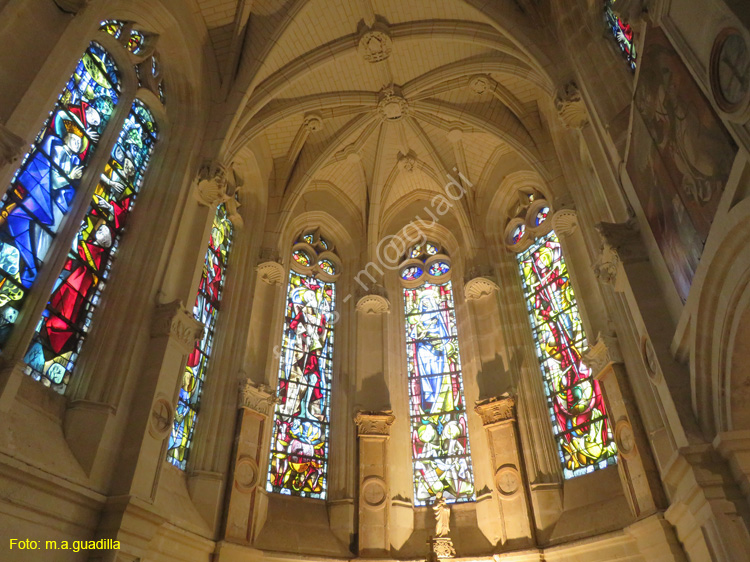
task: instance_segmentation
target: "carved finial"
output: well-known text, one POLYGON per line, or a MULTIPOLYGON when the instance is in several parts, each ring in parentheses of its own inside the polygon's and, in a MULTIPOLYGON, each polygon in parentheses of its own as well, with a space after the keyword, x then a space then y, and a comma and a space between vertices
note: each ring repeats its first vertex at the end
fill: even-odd
POLYGON ((565 128, 572 129, 581 129, 589 122, 588 115, 582 96, 575 82, 570 82, 558 91, 555 101, 555 104, 559 117, 565 128))

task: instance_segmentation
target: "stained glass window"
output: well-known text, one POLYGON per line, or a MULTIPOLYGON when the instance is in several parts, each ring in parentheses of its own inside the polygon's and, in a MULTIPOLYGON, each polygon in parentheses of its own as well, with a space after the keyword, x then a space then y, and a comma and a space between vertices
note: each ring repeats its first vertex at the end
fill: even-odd
MULTIPOLYGON (((131 29, 129 35, 126 47, 130 52, 137 55, 141 53, 142 51, 145 39, 143 34, 137 30, 131 29)), ((118 20, 106 20, 101 22, 100 26, 100 30, 104 31, 109 34, 118 39, 121 37, 122 31, 126 24, 126 22, 118 20)))
POLYGON ((634 34, 631 25, 624 21, 613 11, 613 6, 616 4, 616 0, 605 0, 604 15, 605 21, 628 63, 632 71, 636 71, 637 61, 637 57, 634 34))
POLYGON ((289 280, 277 392, 279 400, 275 408, 271 442, 270 465, 266 489, 270 492, 314 498, 325 499, 327 491, 327 476, 329 421, 333 349, 333 317, 335 302, 335 282, 323 280, 291 270, 289 280))
POLYGON ((166 459, 178 468, 185 469, 189 450, 199 410, 202 389, 213 344, 215 326, 223 290, 227 260, 231 249, 233 233, 233 225, 228 216, 226 205, 222 203, 217 209, 213 222, 207 250, 205 255, 203 270, 193 311, 194 317, 204 325, 203 337, 198 341, 188 359, 181 383, 175 415, 166 459))
POLYGON ((92 314, 97 306, 115 256, 120 239, 137 196, 156 141, 157 131, 156 124, 150 110, 136 98, 126 119, 93 195, 93 199, 79 229, 24 359, 27 373, 59 392, 64 392, 74 368, 77 357, 90 326, 92 314))
MULTIPOLYGON (((409 383, 411 440, 412 444, 415 505, 428 505, 440 492, 448 503, 473 501, 475 496, 461 368, 453 294, 451 281, 440 284, 425 282, 417 288, 404 288, 407 359, 409 383)), ((447 274, 450 268, 447 262, 436 262, 429 270, 430 276, 447 274)), ((415 255, 427 257, 431 253, 427 248, 424 253, 420 249, 415 255)), ((415 252, 413 248, 406 256, 411 258, 415 252)), ((411 265, 406 271, 419 268, 411 265)))
POLYGON ((512 240, 514 244, 518 243, 521 239, 523 236, 525 232, 525 225, 521 224, 515 228, 512 234, 512 240))
POLYGON ((112 58, 100 45, 92 42, 79 62, 27 155, 25 156, 0 204, 0 345, 6 340, 15 321, 27 291, 34 283, 47 252, 63 218, 69 211, 81 178, 118 101, 120 93, 120 75, 112 58))
POLYGON ((560 244, 554 232, 550 232, 536 241, 530 248, 517 257, 538 357, 543 374, 548 406, 565 478, 572 478, 616 463, 616 448, 607 417, 599 382, 593 379, 591 371, 581 360, 582 351, 587 347, 586 337, 560 244))

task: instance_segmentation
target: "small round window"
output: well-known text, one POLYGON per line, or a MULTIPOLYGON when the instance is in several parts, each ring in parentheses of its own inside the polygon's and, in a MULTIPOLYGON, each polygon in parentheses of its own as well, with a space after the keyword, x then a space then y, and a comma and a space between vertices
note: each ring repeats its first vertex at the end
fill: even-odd
POLYGON ((323 259, 319 261, 319 267, 325 272, 330 275, 334 275, 336 271, 334 264, 329 260, 323 259))
POLYGON ((401 278, 407 281, 412 281, 417 279, 422 276, 424 270, 420 267, 415 265, 414 266, 410 266, 406 268, 401 272, 401 278))
POLYGON ((310 256, 305 252, 301 250, 295 250, 292 255, 293 259, 299 264, 305 266, 309 266, 311 262, 310 256))

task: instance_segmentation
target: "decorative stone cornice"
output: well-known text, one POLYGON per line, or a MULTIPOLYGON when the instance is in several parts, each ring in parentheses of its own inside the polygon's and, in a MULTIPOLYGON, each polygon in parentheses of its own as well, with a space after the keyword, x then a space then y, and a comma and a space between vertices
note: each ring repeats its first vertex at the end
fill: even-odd
POLYGON ((354 418, 357 429, 358 436, 389 436, 392 423, 396 420, 391 410, 386 411, 373 411, 375 412, 363 411, 357 412, 354 418))
POLYGON ((356 305, 356 310, 365 314, 381 314, 390 312, 390 302, 386 297, 376 294, 371 293, 363 296, 359 299, 356 305))
POLYGON ((392 54, 392 41, 386 26, 377 22, 373 27, 366 28, 360 37, 358 44, 358 53, 364 60, 370 63, 376 63, 386 60, 392 54))
POLYGON ((494 292, 499 290, 499 286, 492 280, 486 277, 480 276, 469 280, 465 283, 464 290, 465 298, 468 300, 476 300, 486 296, 490 295, 494 292))
POLYGON ((76 14, 84 8, 85 8, 88 3, 88 0, 54 0, 55 3, 62 11, 73 14, 76 14))
POLYGON ((248 379, 240 381, 239 392, 239 400, 238 404, 239 408, 247 409, 264 416, 272 415, 274 406, 278 400, 275 393, 267 386, 263 384, 257 384, 248 379))
POLYGON ((258 278, 265 283, 271 285, 280 284, 284 279, 284 267, 279 263, 275 261, 267 261, 257 265, 256 270, 258 274, 258 278))
POLYGON ((4 124, 0 123, 0 167, 14 162, 19 159, 23 152, 24 147, 27 143, 20 137, 7 128, 4 124))
POLYGON ((480 95, 486 92, 491 92, 495 89, 496 83, 489 75, 479 74, 470 77, 468 81, 468 86, 476 95, 480 95))
POLYGON ((481 417, 483 425, 486 426, 500 422, 515 419, 515 398, 504 392, 503 395, 479 401, 475 403, 475 412, 481 417))
POLYGON ((576 211, 572 209, 561 209, 552 215, 552 225, 555 232, 558 236, 566 237, 574 234, 577 228, 578 228, 577 215, 576 211))
POLYGON ((195 183, 194 195, 199 204, 213 208, 230 199, 236 185, 236 178, 231 167, 228 168, 219 162, 215 161, 203 165, 199 171, 195 183))
POLYGON ((188 310, 179 299, 174 301, 156 306, 151 323, 151 337, 158 337, 168 336, 178 343, 185 354, 191 353, 198 339, 202 337, 204 329, 203 324, 195 319, 191 310, 188 310))
POLYGON ((323 126, 323 121, 322 116, 318 113, 309 113, 304 116, 303 124, 306 129, 309 133, 314 133, 322 130, 323 126))
POLYGON ((392 85, 381 90, 379 94, 378 110, 384 122, 394 122, 399 120, 408 113, 409 109, 408 103, 401 93, 400 87, 392 85))
POLYGON ((570 82, 559 90, 555 99, 555 105, 560 119, 564 127, 568 129, 581 129, 589 122, 586 107, 579 89, 575 82, 570 82))
POLYGON ((591 346, 582 356, 583 362, 592 370, 594 378, 598 379, 603 375, 606 368, 615 363, 622 363, 623 359, 617 338, 614 336, 599 334, 595 345, 591 346))

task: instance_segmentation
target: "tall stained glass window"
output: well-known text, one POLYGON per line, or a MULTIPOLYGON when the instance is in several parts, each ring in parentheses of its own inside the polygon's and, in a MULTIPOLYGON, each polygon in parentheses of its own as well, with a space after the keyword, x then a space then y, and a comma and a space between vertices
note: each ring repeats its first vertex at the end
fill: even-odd
MULTIPOLYGON (((520 243, 529 247, 518 254, 518 264, 538 358, 542 372, 549 412, 565 478, 569 479, 616 463, 617 451, 609 423, 599 382, 593 379, 593 373, 582 361, 582 353, 588 347, 586 336, 560 243, 547 221, 549 208, 540 202, 531 208, 526 223, 529 239, 524 238, 520 243), (531 238, 535 232, 539 235, 536 239, 531 238)), ((512 235, 517 227, 512 224, 508 228, 510 242, 514 245, 512 235)))
POLYGON ((215 327, 223 290, 227 260, 231 249, 233 234, 233 225, 229 217, 226 204, 222 203, 217 209, 213 222, 207 250, 205 256, 203 270, 194 307, 194 317, 205 326, 202 338, 197 342, 192 353, 188 357, 179 392, 178 401, 167 453, 167 460, 178 468, 185 469, 189 450, 199 410, 202 389, 213 345, 215 327))
POLYGON ((23 159, 0 203, 0 346, 6 341, 14 324, 27 292, 33 285, 51 244, 65 215, 69 212, 76 191, 120 96, 120 73, 109 53, 93 41, 80 60, 35 140, 29 152, 23 159))
POLYGON ((617 0, 605 0, 604 5, 604 17, 606 25, 610 30, 621 51, 632 71, 635 72, 637 65, 637 57, 634 34, 631 25, 618 16, 613 9, 616 5, 617 0))
POLYGON ((400 274, 404 288, 405 322, 410 405, 410 423, 413 463, 414 503, 421 506, 432 503, 439 494, 449 503, 472 501, 476 498, 471 460, 452 285, 450 280, 451 262, 436 243, 427 242, 410 248, 400 269, 400 274))
POLYGON ((277 389, 279 401, 275 407, 271 442, 270 463, 266 488, 268 492, 322 499, 326 499, 329 438, 330 400, 332 373, 334 329, 335 283, 340 267, 332 245, 317 232, 303 234, 293 248, 287 295, 277 389))

